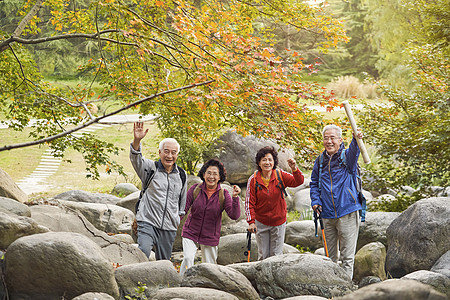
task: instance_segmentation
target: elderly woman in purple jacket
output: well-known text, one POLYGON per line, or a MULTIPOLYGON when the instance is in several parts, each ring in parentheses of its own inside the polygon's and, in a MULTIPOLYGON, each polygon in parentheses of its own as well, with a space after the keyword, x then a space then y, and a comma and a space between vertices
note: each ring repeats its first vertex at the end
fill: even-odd
POLYGON ((232 198, 229 192, 221 187, 220 183, 226 180, 226 172, 223 164, 216 159, 211 159, 203 165, 198 175, 203 182, 192 186, 187 192, 187 196, 185 210, 187 218, 182 231, 183 254, 184 258, 180 268, 180 272, 182 276, 187 269, 194 265, 194 260, 199 244, 202 252, 202 262, 211 263, 216 264, 221 227, 222 211, 225 210, 231 219, 236 220, 240 217, 240 200, 239 196, 241 189, 234 184, 233 189, 232 198))

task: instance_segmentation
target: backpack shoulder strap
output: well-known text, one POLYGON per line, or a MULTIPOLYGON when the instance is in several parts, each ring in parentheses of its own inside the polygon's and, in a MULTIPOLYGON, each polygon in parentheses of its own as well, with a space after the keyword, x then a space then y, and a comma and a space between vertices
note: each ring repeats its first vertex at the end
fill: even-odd
POLYGON ((189 208, 188 213, 187 211, 186 216, 190 214, 192 207, 201 190, 201 184, 199 183, 197 183, 195 189, 194 187, 193 196, 193 200, 190 207, 189 208))
POLYGON ((322 152, 319 157, 319 170, 318 185, 319 197, 321 194, 321 179, 323 164, 323 152, 322 152))
POLYGON ((258 182, 257 181, 257 175, 258 171, 257 169, 254 173, 255 190, 255 196, 259 187, 260 190, 261 188, 262 190, 262 188, 258 182))
POLYGON ((199 182, 194 189, 193 194, 193 196, 194 202, 195 200, 198 196, 199 193, 201 189, 201 185, 199 182))
POLYGON ((281 171, 278 169, 275 170, 276 172, 278 182, 277 186, 279 187, 282 193, 282 195, 287 196, 287 193, 285 187, 284 182, 282 178, 281 171))
POLYGON ((182 168, 177 165, 177 167, 179 174, 180 177, 182 182, 182 186, 183 188, 186 182, 186 177, 187 177, 186 173, 182 168))
POLYGON ((156 172, 156 163, 155 165, 155 169, 150 169, 147 173, 146 179, 142 182, 142 188, 138 199, 135 205, 135 213, 137 213, 139 209, 140 202, 144 194, 153 178, 156 172))

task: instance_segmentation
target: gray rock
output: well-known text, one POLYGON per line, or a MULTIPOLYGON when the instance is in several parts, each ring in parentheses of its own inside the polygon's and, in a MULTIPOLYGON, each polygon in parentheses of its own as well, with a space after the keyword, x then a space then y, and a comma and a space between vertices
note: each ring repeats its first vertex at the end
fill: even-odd
POLYGON ((252 285, 255 289, 257 291, 256 281, 257 273, 257 265, 261 262, 259 261, 254 261, 256 262, 251 262, 232 264, 226 266, 229 267, 239 272, 245 276, 251 283, 252 285))
POLYGON ((442 274, 430 271, 425 270, 421 270, 405 275, 400 279, 404 279, 415 280, 425 284, 429 285, 438 291, 446 295, 450 300, 450 278, 442 274))
POLYGON ((110 295, 103 293, 87 292, 89 293, 85 293, 74 298, 71 300, 115 300, 113 299, 115 298, 110 295))
POLYGON ((372 212, 368 211, 366 214, 366 221, 362 223, 359 229, 359 232, 357 244, 357 251, 363 246, 372 242, 380 242, 387 247, 387 240, 386 233, 387 229, 394 219, 398 217, 401 214, 398 212, 372 212))
POLYGON ((378 242, 374 242, 368 244, 364 246, 357 252, 355 256, 354 269, 354 273, 353 280, 358 282, 364 277, 370 276, 374 276, 378 277, 382 279, 386 279, 385 265, 386 255, 386 248, 382 243, 378 242))
POLYGON ((375 276, 365 276, 367 277, 363 277, 360 281, 358 287, 361 288, 368 285, 380 282, 382 281, 379 277, 375 276))
MULTIPOLYGON (((244 255, 244 253, 247 249, 247 233, 239 233, 220 237, 218 248, 218 254, 217 263, 222 265, 226 265, 236 263, 247 262, 247 256, 244 255)), ((250 257, 250 261, 256 261, 258 258, 258 250, 255 236, 253 233, 252 236, 250 257)))
POLYGON ((59 299, 63 296, 70 299, 87 292, 101 292, 111 295, 117 299, 119 295, 117 284, 114 278, 113 266, 101 250, 99 246, 85 236, 76 233, 60 232, 49 232, 20 238, 10 245, 6 254, 6 283, 12 299, 31 299, 36 300, 59 299))
POLYGON ((282 299, 285 300, 324 300, 328 299, 323 297, 311 295, 304 295, 300 296, 296 296, 282 299))
POLYGON ((126 196, 135 192, 140 190, 133 184, 131 183, 119 183, 113 188, 112 193, 119 195, 123 195, 126 196))
POLYGON ((0 197, 4 197, 14 199, 22 203, 24 203, 28 201, 28 197, 17 185, 9 175, 9 174, 4 171, 5 170, 0 169, 0 197))
POLYGON ((55 196, 54 199, 70 201, 77 202, 96 203, 111 204, 115 204, 122 199, 121 198, 108 194, 96 193, 92 193, 80 190, 73 190, 64 192, 55 196))
POLYGON ((351 291, 352 283, 350 279, 343 269, 326 257, 310 254, 288 254, 284 255, 270 257, 260 262, 257 266, 257 273, 256 282, 259 292, 263 295, 272 297, 278 299, 302 295, 313 295, 328 298, 339 296, 351 291))
POLYGON ((354 292, 341 297, 333 298, 335 300, 426 300, 447 300, 447 296, 435 290, 431 287, 417 281, 411 280, 390 279, 385 281, 368 285, 354 292))
POLYGON ((436 262, 431 269, 431 271, 443 274, 450 278, 450 250, 449 250, 439 258, 436 262))
POLYGON ((291 172, 286 160, 290 157, 294 157, 293 151, 288 149, 282 149, 276 144, 270 141, 256 138, 252 136, 243 137, 234 131, 229 130, 216 141, 213 147, 219 153, 215 156, 224 163, 227 171, 227 181, 233 184, 246 184, 250 176, 256 169, 255 157, 258 150, 265 146, 273 146, 278 152, 279 168, 289 172, 291 172))
POLYGON ((240 299, 253 300, 259 300, 258 294, 246 277, 239 272, 231 268, 224 266, 214 264, 203 263, 195 265, 188 269, 184 275, 181 285, 183 287, 193 287, 212 288, 230 293, 240 299))
POLYGON ((140 195, 140 191, 136 191, 128 195, 117 202, 116 205, 127 209, 133 212, 133 213, 137 213, 135 211, 136 204, 138 200, 140 195))
POLYGON ((210 299, 219 300, 239 300, 236 296, 226 292, 210 288, 202 288, 182 287, 168 288, 162 289, 157 292, 152 299, 155 300, 173 300, 177 299, 188 300, 212 300, 210 299))
POLYGON ((12 213, 21 216, 31 217, 31 212, 28 206, 19 202, 19 201, 10 198, 4 197, 0 197, 0 211, 2 211, 12 213))
POLYGON ((110 204, 94 203, 88 203, 58 200, 59 205, 65 209, 70 210, 80 211, 89 221, 92 224, 98 229, 102 231, 115 234, 122 233, 132 234, 132 225, 134 218, 134 212, 119 206, 110 204))
POLYGON ((22 237, 39 233, 49 232, 49 229, 43 226, 41 226, 31 218, 23 216, 18 216, 13 214, 7 213, 0 211, 0 249, 6 249, 16 240, 22 237))
POLYGON ((294 207, 298 212, 302 213, 305 211, 311 210, 311 205, 310 190, 311 189, 307 188, 306 189, 302 189, 298 191, 294 194, 294 207))
POLYGON ((450 241, 449 237, 450 229, 450 198, 444 197, 423 199, 413 204, 391 223, 387 230, 387 237, 388 241, 386 263, 386 271, 394 278, 400 277, 418 270, 429 270, 442 255, 450 249, 450 241))
POLYGON ((159 260, 161 261, 147 262, 118 267, 115 273, 115 277, 119 287, 121 295, 140 296, 136 294, 136 290, 140 285, 146 287, 145 296, 149 299, 153 299, 153 297, 159 289, 170 287, 179 287, 181 282, 181 277, 175 269, 172 263, 168 260, 159 260))
POLYGON ((286 227, 285 238, 285 243, 294 246, 298 245, 304 248, 308 248, 313 251, 323 246, 322 237, 319 227, 318 230, 318 237, 315 236, 315 228, 314 221, 310 220, 305 220, 303 221, 295 221, 288 223, 286 227))
POLYGON ((59 207, 46 205, 31 206, 32 217, 37 223, 46 227, 55 232, 73 232, 82 234, 90 239, 100 246, 105 255, 109 258, 111 262, 121 265, 131 264, 148 261, 146 255, 139 249, 133 245, 115 238, 114 236, 110 236, 104 232, 97 229, 79 212, 73 212, 70 210, 67 211, 59 207))

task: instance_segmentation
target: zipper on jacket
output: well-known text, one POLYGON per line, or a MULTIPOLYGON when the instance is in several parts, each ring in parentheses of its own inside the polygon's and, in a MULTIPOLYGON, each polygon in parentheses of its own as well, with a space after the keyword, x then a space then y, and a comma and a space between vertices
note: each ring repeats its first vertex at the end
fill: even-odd
POLYGON ((354 200, 355 204, 357 204, 356 200, 349 188, 347 186, 347 189, 350 194, 354 200))
POLYGON ((332 202, 335 214, 336 219, 337 217, 337 213, 334 201, 333 193, 332 188, 333 185, 331 171, 330 166, 331 168, 331 161, 334 154, 332 155, 331 156, 329 160, 328 167, 328 168, 330 179, 330 189, 332 202))

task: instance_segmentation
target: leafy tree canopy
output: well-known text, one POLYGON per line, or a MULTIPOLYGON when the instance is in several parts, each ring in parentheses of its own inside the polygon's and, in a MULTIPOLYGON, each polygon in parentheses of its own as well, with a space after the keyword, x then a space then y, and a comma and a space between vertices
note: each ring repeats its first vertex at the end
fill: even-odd
MULTIPOLYGON (((40 120, 33 127, 32 136, 35 142, 1 147, 0 151, 37 143, 47 143, 61 156, 67 147, 72 147, 83 153, 89 172, 98 178, 98 166, 104 165, 108 171, 119 168, 108 156, 120 150, 92 135, 77 138, 70 133, 109 115, 137 107, 141 113, 158 115, 160 128, 164 135, 171 135, 189 143, 208 143, 225 128, 234 128, 240 133, 277 140, 281 145, 293 145, 304 161, 311 159, 320 145, 316 129, 321 127, 321 118, 307 109, 305 99, 333 107, 338 103, 319 86, 302 82, 302 74, 314 71, 316 65, 305 63, 300 52, 290 48, 274 48, 275 39, 272 25, 288 26, 293 30, 307 34, 314 42, 314 47, 323 51, 336 46, 338 42, 346 39, 341 23, 323 13, 320 7, 310 6, 304 2, 291 0, 256 0, 251 2, 238 0, 185 0, 175 1, 99 0, 93 1, 27 0, 22 2, 18 13, 21 19, 14 27, 2 26, 4 31, 0 33, 1 102, 3 111, 17 130, 21 130, 32 118, 40 120), (67 68, 67 59, 56 59, 62 55, 77 55, 79 64, 73 72, 91 83, 70 88, 61 88, 42 79, 41 71, 67 68), (107 100, 110 108, 98 116, 89 113, 89 105, 107 100), (55 58, 53 65, 39 63, 48 55, 55 58), (102 87, 101 91, 93 91, 94 82, 102 87)), ((3 14, 6 6, 0 6, 3 14)))
POLYGON ((376 145, 378 153, 381 157, 377 167, 369 168, 378 178, 384 179, 384 187, 392 187, 397 188, 407 185, 420 190, 407 200, 403 195, 396 204, 395 210, 401 210, 406 209, 408 205, 428 194, 435 194, 436 190, 429 187, 436 185, 446 187, 450 185, 450 166, 447 162, 450 158, 450 151, 448 147, 450 140, 450 71, 448 33, 429 33, 429 28, 442 27, 450 28, 450 18, 443 19, 442 15, 448 14, 449 5, 448 1, 431 1, 418 4, 404 3, 409 16, 414 15, 410 20, 412 38, 403 44, 409 59, 409 66, 415 72, 411 75, 416 85, 412 91, 386 86, 382 86, 390 102, 389 106, 378 106, 370 108, 359 116, 366 125, 366 130, 369 141, 376 145))

